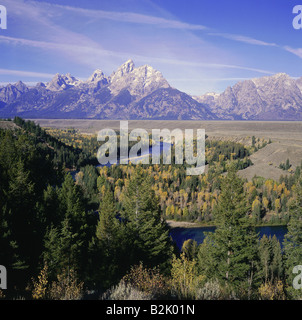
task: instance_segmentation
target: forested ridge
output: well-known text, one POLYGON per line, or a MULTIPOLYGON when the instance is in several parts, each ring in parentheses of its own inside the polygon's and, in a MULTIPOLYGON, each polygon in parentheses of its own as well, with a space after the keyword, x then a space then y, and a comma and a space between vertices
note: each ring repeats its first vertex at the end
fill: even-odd
POLYGON ((97 299, 296 299, 302 298, 302 292, 292 287, 293 267, 302 263, 302 186, 301 167, 297 167, 295 172, 276 181, 255 177, 249 182, 238 177, 237 170, 252 164, 248 158, 250 154, 267 143, 253 140, 250 147, 232 142, 206 140, 207 173, 199 176, 186 176, 185 166, 176 165, 118 165, 98 167, 95 156, 98 146, 96 137, 80 134, 72 129, 61 131, 41 128, 33 122, 15 118, 14 122, 18 127, 13 130, 0 130, 0 264, 6 266, 9 277, 8 289, 0 291, 0 297, 4 299, 84 299, 91 296, 97 299), (171 239, 166 219, 193 221, 217 226, 215 232, 208 234, 204 242, 199 245, 193 240, 187 240, 180 251, 171 239), (259 237, 254 226, 264 223, 288 224, 288 231, 282 248, 276 237, 259 237))

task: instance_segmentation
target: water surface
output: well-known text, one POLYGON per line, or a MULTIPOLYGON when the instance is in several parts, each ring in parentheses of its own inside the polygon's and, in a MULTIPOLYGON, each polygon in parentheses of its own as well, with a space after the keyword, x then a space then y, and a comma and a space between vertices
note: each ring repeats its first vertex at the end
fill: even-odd
MULTIPOLYGON (((172 238, 176 243, 179 249, 181 248, 184 241, 191 239, 195 240, 198 244, 202 243, 205 237, 207 232, 214 232, 215 227, 181 228, 176 228, 171 229, 170 234, 172 238)), ((265 226, 263 227, 257 227, 256 230, 259 234, 259 238, 262 238, 263 235, 266 235, 267 237, 276 235, 276 236, 282 246, 284 236, 287 232, 287 228, 284 226, 265 226)))

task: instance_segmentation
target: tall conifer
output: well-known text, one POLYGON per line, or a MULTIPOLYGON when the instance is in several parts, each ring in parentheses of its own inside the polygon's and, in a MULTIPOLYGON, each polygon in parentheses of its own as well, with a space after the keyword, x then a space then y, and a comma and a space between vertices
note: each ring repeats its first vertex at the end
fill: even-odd
POLYGON ((243 180, 237 176, 235 169, 231 167, 222 182, 220 195, 214 212, 216 228, 214 233, 207 235, 204 245, 202 245, 199 254, 199 260, 201 265, 201 269, 206 273, 209 278, 216 278, 225 288, 229 295, 250 298, 255 279, 255 275, 257 254, 257 235, 254 228, 249 224, 247 199, 243 187, 243 180))

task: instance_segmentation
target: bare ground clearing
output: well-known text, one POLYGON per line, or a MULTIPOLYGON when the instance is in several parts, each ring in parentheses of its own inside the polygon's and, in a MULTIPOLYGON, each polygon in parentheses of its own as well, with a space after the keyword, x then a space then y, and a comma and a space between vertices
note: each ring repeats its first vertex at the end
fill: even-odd
POLYGON ((13 129, 17 128, 17 125, 11 121, 0 121, 0 129, 13 129))

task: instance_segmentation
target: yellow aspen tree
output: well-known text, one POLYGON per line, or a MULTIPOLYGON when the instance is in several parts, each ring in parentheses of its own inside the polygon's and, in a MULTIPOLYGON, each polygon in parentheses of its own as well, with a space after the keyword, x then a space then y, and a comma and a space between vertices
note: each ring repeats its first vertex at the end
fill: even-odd
POLYGON ((33 285, 34 287, 32 293, 33 299, 37 299, 35 300, 42 299, 46 299, 48 283, 48 269, 47 264, 44 264, 44 266, 42 270, 41 270, 37 280, 36 282, 33 278, 33 285))
POLYGON ((269 200, 265 197, 263 197, 262 201, 263 205, 266 210, 267 212, 268 210, 269 200))
POLYGON ((275 209, 276 213, 279 213, 279 211, 281 208, 281 203, 279 198, 278 197, 275 201, 275 209))

